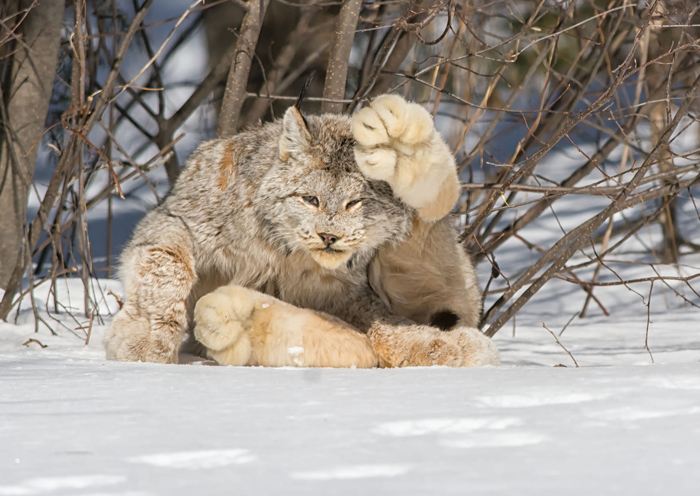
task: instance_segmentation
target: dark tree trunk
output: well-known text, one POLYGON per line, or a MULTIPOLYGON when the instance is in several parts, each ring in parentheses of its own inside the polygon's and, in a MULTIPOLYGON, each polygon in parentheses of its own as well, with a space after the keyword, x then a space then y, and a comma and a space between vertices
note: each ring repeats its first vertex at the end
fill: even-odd
MULTIPOLYGON (((56 68, 60 37, 64 14, 65 0, 41 0, 30 10, 15 32, 18 36, 3 49, 5 55, 14 52, 6 61, 2 71, 0 117, 2 124, 0 128, 0 288, 5 288, 21 249, 26 219, 27 199, 34 172, 38 149, 35 145, 42 135, 48 110, 56 68)), ((33 4, 30 0, 20 0, 4 7, 20 12, 33 4)), ((4 26, 0 31, 2 39, 8 34, 4 26)), ((20 14, 12 19, 21 20, 24 15, 20 14)))

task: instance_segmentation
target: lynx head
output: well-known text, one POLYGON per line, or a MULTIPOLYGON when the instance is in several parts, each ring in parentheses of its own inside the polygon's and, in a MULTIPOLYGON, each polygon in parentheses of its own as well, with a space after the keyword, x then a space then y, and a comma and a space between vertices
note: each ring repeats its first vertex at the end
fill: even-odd
POLYGON ((279 158, 262 181, 258 199, 259 213, 269 228, 268 239, 287 252, 306 250, 318 264, 328 269, 336 269, 349 262, 352 256, 370 252, 389 240, 400 240, 410 230, 411 210, 393 196, 388 183, 368 180, 360 171, 353 156, 354 143, 349 117, 332 114, 303 117, 296 107, 292 107, 286 113, 282 122, 279 143, 279 158))

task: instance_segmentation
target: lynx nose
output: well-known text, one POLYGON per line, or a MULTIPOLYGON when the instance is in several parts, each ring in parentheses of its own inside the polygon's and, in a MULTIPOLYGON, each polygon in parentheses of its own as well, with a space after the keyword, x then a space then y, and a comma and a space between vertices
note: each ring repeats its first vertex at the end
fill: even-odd
POLYGON ((327 247, 331 246, 333 244, 339 239, 338 236, 332 234, 326 233, 317 233, 326 246, 327 247))

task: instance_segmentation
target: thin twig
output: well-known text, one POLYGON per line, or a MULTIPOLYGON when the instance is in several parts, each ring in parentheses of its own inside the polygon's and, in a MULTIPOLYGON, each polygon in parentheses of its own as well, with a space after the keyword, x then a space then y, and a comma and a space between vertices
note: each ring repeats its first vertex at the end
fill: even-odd
POLYGON ((574 363, 576 368, 580 368, 577 362, 569 350, 562 344, 554 333, 543 323, 543 327, 550 333, 555 340, 558 345, 568 354, 574 363))

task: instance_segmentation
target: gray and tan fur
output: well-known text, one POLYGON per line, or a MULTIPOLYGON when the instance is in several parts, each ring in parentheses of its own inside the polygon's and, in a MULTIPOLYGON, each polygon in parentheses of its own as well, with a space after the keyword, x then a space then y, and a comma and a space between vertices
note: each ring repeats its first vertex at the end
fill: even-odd
POLYGON ((499 363, 497 350, 490 340, 474 328, 480 315, 480 295, 473 267, 458 243, 448 215, 460 192, 453 155, 434 128, 431 116, 420 106, 386 94, 351 117, 339 115, 302 116, 293 106, 281 120, 224 139, 205 142, 193 153, 167 200, 142 220, 122 256, 121 276, 127 296, 104 340, 108 359, 176 363, 183 339, 194 321, 194 334, 218 363, 235 365, 360 367, 426 365, 468 366, 499 363))

